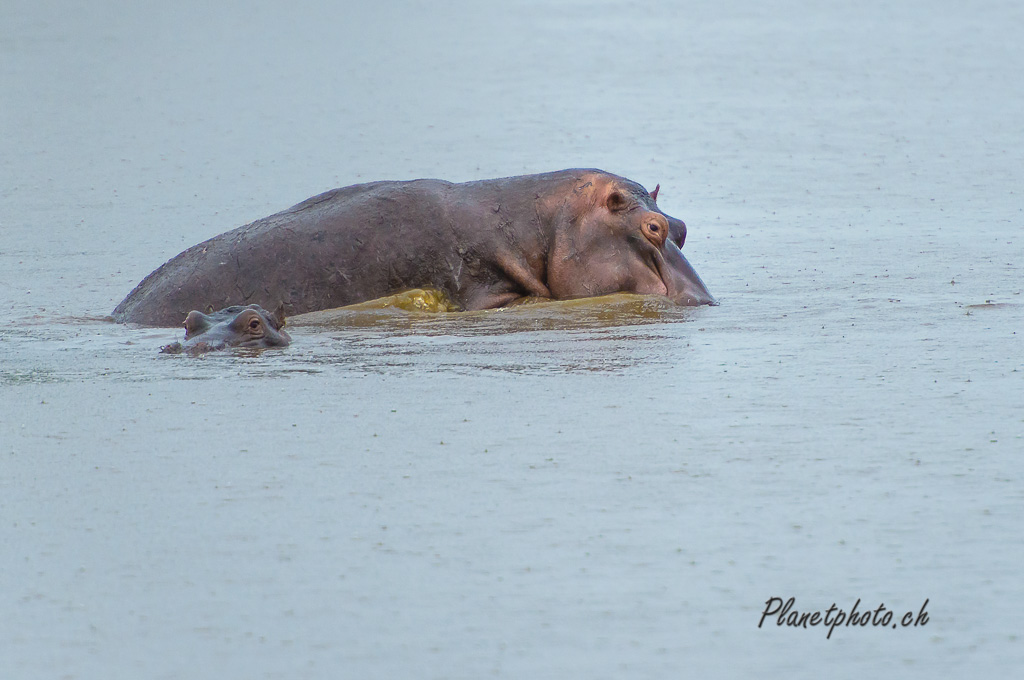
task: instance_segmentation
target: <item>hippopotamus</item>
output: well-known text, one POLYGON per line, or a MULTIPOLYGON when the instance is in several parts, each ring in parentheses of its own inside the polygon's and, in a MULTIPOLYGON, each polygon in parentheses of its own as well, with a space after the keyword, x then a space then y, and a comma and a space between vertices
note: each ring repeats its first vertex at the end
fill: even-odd
POLYGON ((189 310, 255 303, 272 309, 281 306, 288 316, 367 301, 412 288, 432 288, 441 291, 463 311, 502 307, 524 297, 564 300, 622 292, 661 295, 683 305, 717 304, 682 252, 687 225, 661 211, 656 204, 658 189, 650 193, 636 182, 597 169, 572 169, 549 173, 458 183, 434 179, 371 182, 328 191, 276 214, 222 234, 185 250, 145 278, 113 311, 114 321, 160 326, 176 325, 189 310))
POLYGON ((245 306, 232 306, 207 314, 194 310, 189 312, 184 321, 185 333, 185 343, 176 342, 161 348, 163 353, 184 353, 197 354, 232 347, 257 348, 284 347, 290 344, 291 338, 283 329, 284 319, 281 312, 271 313, 256 304, 245 306))

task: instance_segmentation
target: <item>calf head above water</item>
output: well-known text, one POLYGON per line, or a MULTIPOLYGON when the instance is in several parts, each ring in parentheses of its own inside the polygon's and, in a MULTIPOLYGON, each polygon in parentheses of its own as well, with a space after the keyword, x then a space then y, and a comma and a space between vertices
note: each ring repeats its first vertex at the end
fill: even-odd
POLYGON ((289 345, 291 338, 283 329, 284 319, 281 312, 271 313, 256 304, 245 306, 234 306, 206 314, 193 310, 187 315, 184 323, 185 331, 185 343, 176 342, 164 347, 161 351, 165 353, 183 353, 197 354, 231 347, 256 348, 283 347, 289 345))

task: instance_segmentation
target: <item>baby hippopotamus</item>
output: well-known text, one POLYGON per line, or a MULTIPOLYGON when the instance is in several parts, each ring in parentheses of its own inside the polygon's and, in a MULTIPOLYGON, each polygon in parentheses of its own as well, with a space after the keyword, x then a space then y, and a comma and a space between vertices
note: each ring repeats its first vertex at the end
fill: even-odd
POLYGON ((176 342, 162 348, 162 353, 182 353, 197 354, 232 347, 259 348, 284 347, 290 344, 291 339, 288 333, 282 330, 285 322, 281 310, 272 314, 255 303, 247 306, 231 306, 206 315, 196 310, 189 312, 184 322, 185 332, 185 343, 176 342))

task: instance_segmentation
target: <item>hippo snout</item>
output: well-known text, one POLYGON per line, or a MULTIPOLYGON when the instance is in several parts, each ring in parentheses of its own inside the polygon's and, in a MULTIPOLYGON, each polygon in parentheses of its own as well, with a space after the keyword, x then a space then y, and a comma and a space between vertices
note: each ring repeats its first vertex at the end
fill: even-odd
POLYGON ((686 306, 717 305, 717 300, 711 295, 706 286, 690 263, 675 244, 670 242, 665 244, 664 253, 665 265, 663 269, 663 278, 668 290, 667 296, 678 304, 686 306))
POLYGON ((720 304, 706 289, 699 291, 687 292, 674 299, 675 303, 685 306, 698 306, 705 305, 716 306, 720 304))

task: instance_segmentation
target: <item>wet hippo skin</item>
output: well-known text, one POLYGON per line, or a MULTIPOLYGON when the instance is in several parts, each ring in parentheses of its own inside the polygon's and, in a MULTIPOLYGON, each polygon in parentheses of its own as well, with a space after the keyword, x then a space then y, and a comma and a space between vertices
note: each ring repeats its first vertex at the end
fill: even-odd
POLYGON ((206 314, 193 309, 184 320, 185 334, 185 343, 176 342, 161 348, 163 353, 179 353, 198 354, 232 347, 255 348, 284 347, 291 343, 290 335, 283 330, 284 320, 281 312, 271 313, 256 304, 245 306, 234 306, 206 314))
POLYGON ((255 304, 291 315, 353 304, 417 287, 438 289, 465 311, 501 307, 525 296, 568 300, 620 292, 663 295, 684 306, 716 303, 681 251, 687 226, 656 207, 657 189, 651 194, 635 182, 598 170, 580 169, 457 184, 435 179, 375 182, 331 190, 279 213, 215 237, 186 250, 146 277, 113 311, 115 321, 161 326, 178 325, 191 310, 255 304))

